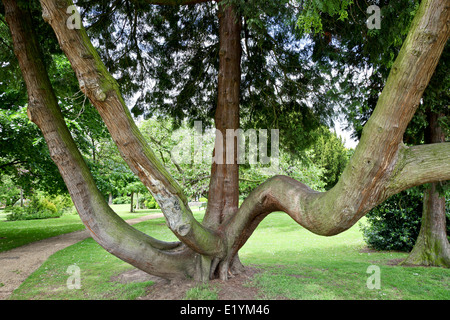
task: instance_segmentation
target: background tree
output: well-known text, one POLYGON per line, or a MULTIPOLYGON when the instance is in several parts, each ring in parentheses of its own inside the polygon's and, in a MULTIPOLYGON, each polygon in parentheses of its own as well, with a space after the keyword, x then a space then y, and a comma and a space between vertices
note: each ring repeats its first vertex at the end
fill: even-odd
POLYGON ((325 184, 325 189, 331 189, 338 181, 347 163, 350 156, 350 150, 346 149, 342 140, 342 138, 337 137, 336 132, 330 132, 328 128, 322 127, 318 130, 319 137, 313 147, 311 156, 314 163, 324 169, 323 176, 325 184))

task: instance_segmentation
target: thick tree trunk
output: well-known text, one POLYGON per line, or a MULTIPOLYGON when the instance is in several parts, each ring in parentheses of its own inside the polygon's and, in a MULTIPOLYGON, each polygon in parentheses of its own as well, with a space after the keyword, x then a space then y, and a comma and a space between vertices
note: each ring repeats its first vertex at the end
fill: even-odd
MULTIPOLYGON (((423 209, 421 227, 417 241, 409 255, 401 264, 408 265, 416 265, 439 266, 450 267, 450 245, 447 238, 445 204, 445 197, 440 195, 436 189, 438 184, 432 182, 424 194, 423 209)), ((425 135, 425 143, 441 143, 445 141, 445 135, 439 125, 439 115, 428 110, 427 114, 428 126, 425 135)))
POLYGON ((59 107, 39 50, 39 45, 35 36, 30 13, 19 8, 15 0, 2 0, 5 8, 5 16, 11 32, 15 52, 26 83, 28 95, 28 117, 40 128, 47 143, 52 159, 58 167, 83 222, 93 238, 108 251, 125 261, 149 273, 168 278, 183 278, 187 276, 202 278, 202 260, 200 256, 178 242, 171 243, 159 241, 133 228, 113 212, 96 186, 94 180, 65 123, 59 107))

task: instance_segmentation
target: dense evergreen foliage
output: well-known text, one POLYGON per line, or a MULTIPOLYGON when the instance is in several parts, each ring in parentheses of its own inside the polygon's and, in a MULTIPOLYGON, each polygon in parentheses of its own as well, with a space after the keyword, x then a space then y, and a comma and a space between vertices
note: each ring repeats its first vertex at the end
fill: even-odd
MULTIPOLYGON (((366 215, 367 219, 367 224, 361 226, 365 240, 369 247, 378 250, 392 250, 409 252, 414 246, 420 231, 422 216, 423 191, 424 187, 416 187, 397 194, 393 196, 366 215)), ((450 241, 450 202, 447 195, 446 207, 447 225, 447 234, 450 241)))

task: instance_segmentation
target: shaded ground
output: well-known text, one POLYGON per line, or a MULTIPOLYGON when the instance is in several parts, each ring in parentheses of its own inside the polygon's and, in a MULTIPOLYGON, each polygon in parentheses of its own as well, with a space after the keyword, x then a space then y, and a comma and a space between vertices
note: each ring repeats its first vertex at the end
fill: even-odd
MULTIPOLYGON (((381 263, 386 265, 393 266, 400 266, 400 265, 404 267, 419 267, 417 266, 426 267, 431 267, 427 265, 417 265, 401 263, 404 262, 405 258, 398 258, 396 259, 391 259, 387 261, 381 263)), ((365 253, 377 253, 381 252, 371 248, 367 246, 362 249, 358 252, 365 253)), ((392 250, 390 251, 384 251, 386 252, 390 252, 405 253, 401 251, 392 250)), ((380 263, 380 261, 371 261, 374 263, 380 263)))
MULTIPOLYGON (((15 289, 24 281, 54 253, 89 237, 90 236, 87 230, 83 230, 61 235, 35 242, 0 253, 0 300, 4 300, 8 298, 15 289)), ((154 214, 127 220, 130 225, 151 219, 163 217, 163 214, 154 214)))
MULTIPOLYGON (((185 280, 169 281, 146 273, 137 269, 132 269, 110 279, 122 283, 136 282, 153 281, 155 284, 149 287, 147 295, 138 299, 140 300, 180 300, 185 298, 188 290, 198 286, 198 282, 191 280, 185 280)), ((208 281, 208 286, 217 290, 219 300, 253 300, 257 298, 258 293, 258 289, 253 287, 248 286, 248 283, 259 270, 251 267, 246 267, 245 272, 232 278, 227 281, 217 280, 208 281)))

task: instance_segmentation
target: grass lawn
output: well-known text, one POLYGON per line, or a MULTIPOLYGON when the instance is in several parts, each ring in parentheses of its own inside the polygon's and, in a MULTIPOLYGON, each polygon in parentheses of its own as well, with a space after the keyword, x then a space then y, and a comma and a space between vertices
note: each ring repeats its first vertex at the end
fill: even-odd
MULTIPOLYGON (((250 282, 244 285, 259 288, 258 299, 316 299, 321 300, 336 299, 340 300, 355 299, 382 299, 386 300, 433 299, 446 300, 450 299, 450 270, 441 268, 413 267, 392 266, 392 262, 406 257, 407 253, 389 252, 372 252, 365 250, 365 244, 357 225, 342 234, 332 237, 317 236, 297 225, 284 213, 273 213, 264 220, 240 252, 240 257, 244 264, 261 269, 250 282), (368 289, 367 280, 372 274, 367 272, 368 267, 373 265, 378 266, 380 271, 380 289, 368 289)), ((91 239, 87 239, 54 254, 13 293, 11 299, 133 299, 144 295, 151 282, 122 284, 111 279, 116 275, 133 267, 108 253, 91 239), (71 264, 80 267, 81 290, 69 290, 66 285, 69 274, 65 272, 71 264)), ((162 218, 143 222, 135 225, 138 229, 162 240, 175 240, 175 236, 166 228, 162 218)), ((187 293, 187 299, 214 299, 217 295, 214 288, 207 285, 200 285, 187 293)), ((203 211, 194 210, 196 217, 200 219, 203 211)))
POLYGON ((407 257, 407 253, 395 252, 372 252, 367 249, 358 225, 353 226, 350 230, 336 236, 328 237, 318 236, 291 222, 287 215, 280 213, 276 213, 265 219, 243 248, 240 255, 244 264, 255 264, 265 271, 256 276, 252 285, 257 286, 262 289, 261 298, 274 299, 281 297, 292 299, 346 299, 387 299, 391 300, 404 299, 450 299, 450 270, 441 268, 413 267, 402 267, 393 265, 407 257), (380 273, 380 289, 368 289, 367 280, 373 273, 367 273, 368 267, 373 265, 379 267, 380 273))
MULTIPOLYGON (((85 228, 78 215, 79 214, 66 214, 59 218, 51 219, 44 219, 20 221, 6 221, 6 214, 0 209, 0 252, 12 249, 26 244, 32 242, 44 239, 62 234, 85 229, 85 228)), ((154 212, 161 212, 158 210, 139 210, 135 213, 129 213, 130 204, 124 204, 122 205, 112 205, 112 208, 125 220, 134 218, 154 212)))

